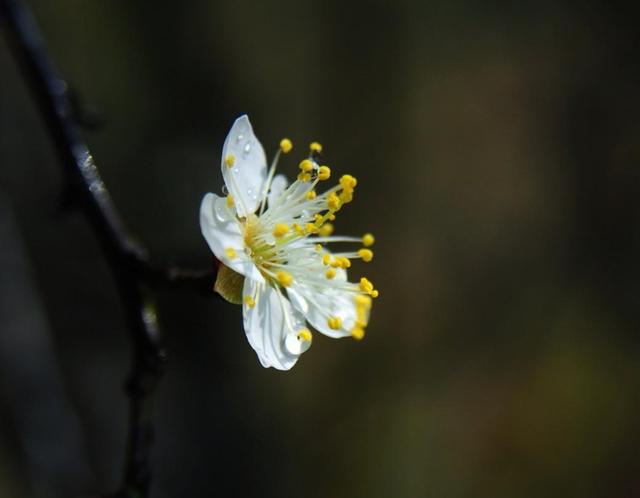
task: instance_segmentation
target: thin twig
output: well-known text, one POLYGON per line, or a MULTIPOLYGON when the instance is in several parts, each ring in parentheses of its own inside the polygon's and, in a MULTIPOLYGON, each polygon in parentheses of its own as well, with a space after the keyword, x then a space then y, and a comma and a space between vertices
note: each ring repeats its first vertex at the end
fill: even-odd
POLYGON ((60 77, 48 55, 33 16, 23 0, 0 0, 0 11, 7 27, 8 38, 45 120, 71 187, 81 200, 86 214, 99 239, 117 283, 128 318, 133 351, 132 368, 126 387, 130 402, 129 436, 122 489, 118 496, 148 497, 150 481, 149 457, 153 433, 151 411, 154 391, 162 374, 165 357, 157 322, 153 290, 159 286, 183 287, 206 294, 211 294, 216 271, 200 271, 160 265, 152 263, 147 250, 130 235, 102 179, 88 147, 81 137, 79 124, 73 108, 67 83, 60 77))

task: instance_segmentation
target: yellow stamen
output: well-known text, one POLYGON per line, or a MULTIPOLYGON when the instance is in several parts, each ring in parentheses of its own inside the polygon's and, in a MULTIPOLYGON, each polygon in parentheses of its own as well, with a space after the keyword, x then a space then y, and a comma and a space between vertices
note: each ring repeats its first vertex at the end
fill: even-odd
POLYGON ((319 232, 318 231, 318 227, 315 224, 311 223, 306 223, 305 228, 306 232, 310 234, 319 232))
POLYGON ((310 342, 312 341, 312 333, 307 329, 301 329, 298 333, 297 335, 298 339, 303 341, 310 342))
POLYGON ((253 298, 249 295, 248 295, 244 297, 244 302, 249 308, 253 308, 255 305, 256 304, 253 298))
POLYGON ((328 218, 331 221, 335 221, 336 217, 335 214, 331 213, 329 213, 328 218))
POLYGON ((350 203, 353 199, 353 193, 352 189, 351 191, 344 190, 344 191, 340 193, 339 197, 343 204, 350 203))
POLYGON ((320 166, 318 170, 318 179, 321 180, 326 180, 330 178, 331 172, 330 168, 327 166, 320 166))
POLYGON ((324 221, 324 217, 323 216, 319 214, 315 214, 314 217, 315 222, 316 226, 320 227, 324 221))
POLYGON ((311 176, 310 173, 308 173, 302 172, 298 174, 298 180, 302 182, 308 182, 311 180, 311 176))
POLYGON ((365 335, 365 331, 364 328, 358 327, 354 327, 351 332, 351 335, 353 339, 358 340, 358 341, 363 339, 365 335))
POLYGON ((351 175, 347 174, 345 174, 340 178, 339 182, 343 189, 348 190, 352 190, 356 187, 357 183, 357 179, 351 175))
POLYGON ((337 330, 341 328, 342 324, 342 322, 341 318, 337 317, 330 317, 327 322, 329 327, 333 330, 337 330))
POLYGON ((374 290, 374 287, 372 283, 366 277, 362 277, 360 280, 360 289, 365 292, 369 294, 374 290))
POLYGON ((338 211, 340 208, 342 203, 341 202, 339 198, 335 193, 336 192, 332 192, 327 198, 327 205, 330 210, 334 211, 338 211))
POLYGON ((298 235, 303 236, 305 235, 305 231, 304 230, 298 223, 294 223, 293 226, 293 228, 298 235))
POLYGON ((369 249, 363 249, 365 248, 358 250, 358 255, 362 258, 364 262, 370 262, 373 258, 373 252, 369 249))
POLYGON ((371 307, 371 299, 368 295, 363 295, 357 294, 354 299, 357 307, 361 307, 365 309, 367 309, 371 307))
POLYGON ((229 208, 233 207, 234 203, 234 199, 232 195, 230 193, 226 198, 226 204, 229 208))
POLYGON ((347 258, 343 256, 338 256, 330 263, 332 267, 336 268, 340 267, 345 269, 350 267, 351 265, 351 261, 347 258))
POLYGON ((299 163, 299 169, 303 172, 308 173, 312 171, 313 169, 313 163, 309 159, 305 159, 299 163))
POLYGON ((334 230, 334 226, 330 223, 325 223, 324 225, 320 227, 319 231, 319 235, 323 237, 327 237, 331 235, 332 234, 334 230))
POLYGON ((282 152, 286 154, 291 151, 291 150, 293 146, 292 142, 287 138, 283 138, 280 143, 280 148, 282 152))
POLYGON ((323 256, 323 257, 322 261, 324 265, 328 265, 331 264, 331 255, 327 253, 326 252, 323 256))
POLYGON ((320 244, 316 244, 315 249, 316 251, 320 252, 322 249, 324 247, 320 244))
POLYGON ((279 271, 276 276, 279 283, 284 287, 289 287, 293 282, 293 278, 291 274, 287 272, 283 271, 279 271))
POLYGON ((379 295, 379 291, 377 290, 373 290, 370 294, 373 298, 377 298, 379 295))
POLYGON ((375 240, 374 236, 370 233, 366 233, 362 238, 363 245, 366 247, 370 247, 374 244, 375 240))
POLYGON ((326 271, 326 275, 327 279, 333 279, 336 275, 336 270, 332 268, 330 268, 326 271))
POLYGON ((276 237, 281 237, 288 233, 290 229, 288 225, 283 223, 280 223, 276 224, 272 234, 276 237))
POLYGON ((229 259, 234 259, 237 255, 237 254, 235 249, 230 247, 231 248, 226 248, 225 251, 226 254, 229 259))
POLYGON ((317 153, 321 153, 322 151, 322 146, 320 143, 316 142, 312 142, 309 147, 310 147, 310 151, 317 153))
POLYGON ((235 162, 235 157, 231 154, 229 154, 225 157, 224 162, 228 169, 229 168, 233 167, 233 166, 235 162))
POLYGON ((311 190, 306 193, 306 199, 311 200, 315 199, 317 194, 316 193, 314 190, 311 190))

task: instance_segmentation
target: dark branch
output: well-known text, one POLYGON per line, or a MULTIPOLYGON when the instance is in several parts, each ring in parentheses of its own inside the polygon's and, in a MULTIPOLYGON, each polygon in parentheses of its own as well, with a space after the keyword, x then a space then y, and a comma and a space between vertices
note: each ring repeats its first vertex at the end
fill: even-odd
POLYGON ((150 481, 149 456, 153 433, 151 413, 154 392, 163 370, 165 356, 158 327, 152 289, 162 286, 191 289, 211 296, 216 271, 197 271, 153 263, 146 249, 130 235, 103 181, 90 151, 80 134, 80 125, 66 81, 59 75, 47 53, 37 26, 29 9, 22 0, 0 0, 0 13, 5 22, 8 38, 44 118, 65 172, 73 197, 78 198, 99 239, 119 288, 122 301, 127 313, 133 351, 132 369, 126 388, 130 401, 129 439, 127 447, 123 487, 117 495, 143 497, 148 495, 150 481))
POLYGON ((81 136, 76 110, 78 106, 72 104, 73 99, 67 83, 57 72, 45 49, 43 41, 31 13, 22 0, 0 0, 0 11, 6 23, 10 43, 14 49, 34 96, 37 100, 66 173, 75 193, 79 196, 109 258, 124 264, 143 279, 149 279, 153 285, 163 284, 188 288, 191 283, 198 292, 202 290, 203 278, 213 281, 216 273, 212 270, 208 272, 168 267, 153 262, 145 248, 130 235, 100 175, 92 154, 81 136))

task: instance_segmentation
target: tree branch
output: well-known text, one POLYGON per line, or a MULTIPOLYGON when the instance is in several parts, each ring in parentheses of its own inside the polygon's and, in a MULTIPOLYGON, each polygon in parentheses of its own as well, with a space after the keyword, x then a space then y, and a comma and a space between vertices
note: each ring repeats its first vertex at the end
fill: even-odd
POLYGON ((118 286, 121 298, 127 314, 133 351, 132 368, 126 387, 130 402, 129 432, 123 486, 118 495, 144 497, 148 495, 150 480, 149 457, 153 433, 151 413, 154 390, 163 372, 165 356, 157 321, 153 290, 160 286, 184 288, 211 295, 216 271, 200 271, 155 264, 151 260, 148 251, 130 235, 100 175, 92 154, 82 138, 67 83, 57 72, 47 52, 33 16, 23 0, 0 0, 0 11, 5 22, 9 41, 43 116, 70 185, 81 200, 85 212, 100 242, 118 286))

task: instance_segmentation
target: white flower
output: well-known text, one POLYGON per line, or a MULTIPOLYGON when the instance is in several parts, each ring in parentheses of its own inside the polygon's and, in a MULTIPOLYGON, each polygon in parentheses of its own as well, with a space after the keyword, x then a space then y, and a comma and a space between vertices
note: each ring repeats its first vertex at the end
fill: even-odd
MULTIPOLYGON (((263 148, 255 136, 247 116, 241 116, 234 123, 224 143, 222 157, 222 172, 228 193, 224 198, 208 192, 203 199, 200 211, 201 230, 216 258, 226 266, 244 277, 242 296, 244 327, 248 340, 264 366, 288 371, 311 345, 312 335, 307 324, 327 336, 337 338, 348 336, 361 339, 368 321, 372 297, 379 295, 369 280, 362 278, 359 283, 348 282, 346 269, 351 266, 351 259, 360 258, 367 262, 372 259, 373 235, 367 234, 362 237, 332 236, 335 213, 345 204, 352 200, 356 179, 350 175, 341 176, 339 184, 321 193, 315 193, 318 183, 330 178, 330 169, 317 163, 321 148, 320 144, 311 143, 309 158, 301 161, 299 178, 288 187, 284 175, 274 175, 280 154, 289 152, 293 146, 288 139, 283 139, 269 170, 263 148), (325 243, 361 242, 365 247, 356 251, 329 253, 325 243)), ((229 271, 221 265, 221 271, 229 271)))

